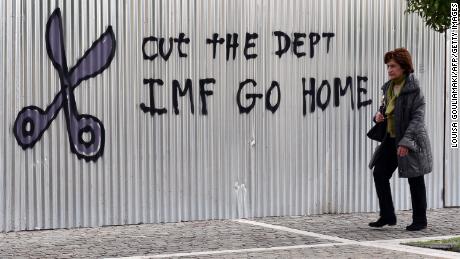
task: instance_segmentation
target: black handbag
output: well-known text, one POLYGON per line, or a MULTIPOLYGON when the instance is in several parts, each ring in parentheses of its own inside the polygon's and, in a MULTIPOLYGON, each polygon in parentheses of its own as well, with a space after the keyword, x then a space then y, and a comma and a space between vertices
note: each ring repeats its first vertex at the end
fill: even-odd
MULTIPOLYGON (((376 141, 383 142, 384 139, 387 132, 387 119, 385 118, 383 122, 377 123, 367 132, 367 136, 371 139, 376 141)), ((384 115, 386 110, 385 103, 385 95, 384 97, 383 95, 381 104, 379 108, 380 113, 384 115)))
POLYGON ((387 123, 386 118, 383 122, 377 123, 367 132, 367 136, 371 139, 376 141, 383 142, 385 136, 387 132, 387 123))

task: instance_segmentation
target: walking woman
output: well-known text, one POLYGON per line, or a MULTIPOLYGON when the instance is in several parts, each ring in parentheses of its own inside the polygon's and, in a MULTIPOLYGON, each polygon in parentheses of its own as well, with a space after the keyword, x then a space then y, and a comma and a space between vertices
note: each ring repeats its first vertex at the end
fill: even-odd
POLYGON ((373 175, 380 208, 380 218, 375 222, 368 223, 372 227, 382 227, 386 225, 395 225, 397 221, 393 204, 390 186, 390 180, 397 167, 400 178, 408 178, 411 196, 413 213, 412 224, 405 228, 410 231, 422 230, 427 227, 426 210, 427 206, 424 176, 432 171, 432 155, 430 143, 425 125, 425 100, 418 81, 413 75, 414 71, 410 54, 405 48, 398 48, 383 55, 389 79, 381 88, 384 96, 385 108, 384 114, 378 111, 372 120, 376 123, 382 123, 386 121, 387 128, 384 140, 376 149, 369 165, 370 170, 374 167, 373 175))

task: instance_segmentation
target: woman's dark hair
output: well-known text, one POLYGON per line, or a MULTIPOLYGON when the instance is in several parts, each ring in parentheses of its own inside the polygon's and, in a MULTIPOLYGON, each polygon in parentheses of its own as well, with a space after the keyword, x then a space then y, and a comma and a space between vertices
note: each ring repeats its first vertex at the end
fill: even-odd
POLYGON ((405 74, 409 74, 414 72, 411 55, 410 54, 407 49, 403 48, 396 48, 395 50, 387 52, 384 56, 384 61, 386 65, 390 60, 393 60, 400 65, 402 69, 403 69, 405 74))

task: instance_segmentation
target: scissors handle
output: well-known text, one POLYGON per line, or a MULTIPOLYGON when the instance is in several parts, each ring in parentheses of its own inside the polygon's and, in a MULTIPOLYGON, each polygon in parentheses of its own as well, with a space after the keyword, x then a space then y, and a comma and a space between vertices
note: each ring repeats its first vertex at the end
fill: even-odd
POLYGON ((18 114, 15 121, 13 130, 16 139, 19 145, 24 149, 32 147, 38 141, 54 119, 61 108, 63 99, 62 96, 62 92, 59 92, 56 96, 52 103, 47 107, 46 111, 45 111, 38 107, 34 106, 28 106, 23 108, 18 114))
POLYGON ((104 148, 104 137, 105 131, 102 123, 96 117, 86 114, 76 114, 76 112, 71 112, 68 121, 69 121, 68 130, 70 134, 71 145, 71 149, 76 153, 79 158, 83 158, 87 160, 95 160, 102 155, 104 148))

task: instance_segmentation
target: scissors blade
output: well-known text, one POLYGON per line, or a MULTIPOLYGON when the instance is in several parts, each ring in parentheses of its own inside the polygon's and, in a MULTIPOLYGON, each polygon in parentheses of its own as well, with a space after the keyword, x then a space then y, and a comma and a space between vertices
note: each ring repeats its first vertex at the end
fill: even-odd
POLYGON ((51 15, 47 22, 45 36, 47 53, 52 62, 54 67, 58 70, 61 78, 65 78, 64 77, 67 71, 67 64, 66 59, 64 42, 64 38, 61 13, 58 7, 51 15))
POLYGON ((113 59, 115 54, 116 44, 115 36, 111 26, 109 26, 105 32, 93 43, 91 47, 87 50, 82 58, 78 60, 77 64, 69 70, 69 84, 74 88, 80 84, 83 81, 89 78, 94 77, 104 71, 110 64, 113 59))

